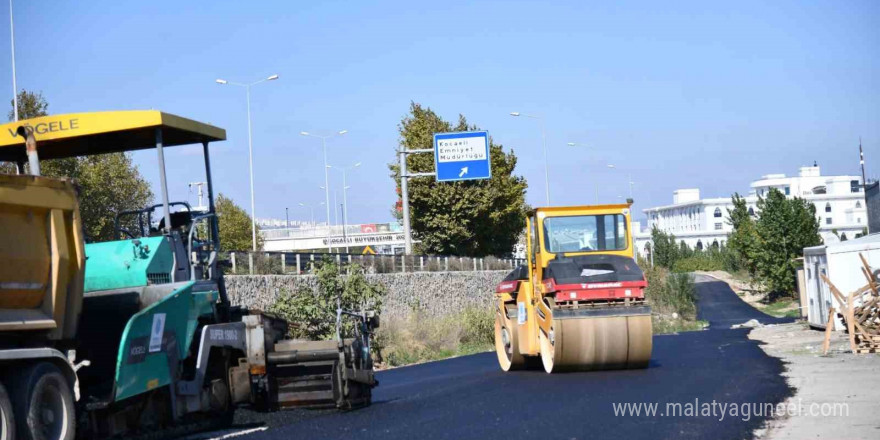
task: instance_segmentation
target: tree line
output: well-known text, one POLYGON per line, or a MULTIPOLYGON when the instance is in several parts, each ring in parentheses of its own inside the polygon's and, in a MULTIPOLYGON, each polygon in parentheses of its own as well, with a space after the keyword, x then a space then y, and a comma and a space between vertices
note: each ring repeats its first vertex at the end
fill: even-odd
POLYGON ((819 231, 819 224, 814 205, 799 197, 788 198, 777 189, 771 189, 765 197, 759 197, 753 214, 749 212, 746 200, 737 193, 732 196, 733 208, 728 210, 728 222, 734 229, 728 236, 726 245, 712 245, 704 250, 692 250, 684 242, 676 243, 676 237, 653 228, 652 232, 654 259, 655 264, 681 271, 708 270, 725 270, 731 272, 745 271, 749 276, 765 285, 771 293, 790 295, 796 291, 796 270, 803 265, 798 258, 803 257, 803 248, 820 245, 822 241, 819 231))

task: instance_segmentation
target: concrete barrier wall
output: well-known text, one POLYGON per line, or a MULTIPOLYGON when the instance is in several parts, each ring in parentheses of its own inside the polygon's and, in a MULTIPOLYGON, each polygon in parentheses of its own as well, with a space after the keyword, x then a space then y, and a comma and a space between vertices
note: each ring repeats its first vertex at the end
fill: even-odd
MULTIPOLYGON (((371 274, 366 275, 368 280, 381 282, 385 287, 387 292, 383 302, 382 315, 386 317, 404 317, 416 308, 437 316, 454 315, 469 307, 491 307, 493 293, 496 286, 509 271, 497 271, 467 272, 430 272, 371 274)), ((225 277, 227 289, 232 303, 254 309, 265 310, 284 292, 298 292, 302 286, 315 288, 317 280, 315 276, 277 275, 229 275, 225 277)))

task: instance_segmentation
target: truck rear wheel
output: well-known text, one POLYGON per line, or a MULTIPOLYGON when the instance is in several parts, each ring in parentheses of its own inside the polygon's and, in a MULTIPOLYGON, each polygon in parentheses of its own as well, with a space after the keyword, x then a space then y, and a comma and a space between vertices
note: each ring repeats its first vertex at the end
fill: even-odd
POLYGON ((12 389, 13 406, 16 417, 16 431, 21 440, 73 440, 75 435, 75 412, 72 391, 70 385, 57 366, 47 362, 41 362, 24 369, 15 379, 12 389))
POLYGON ((12 405, 8 395, 6 389, 2 383, 0 383, 0 440, 15 440, 15 421, 12 410, 12 405))

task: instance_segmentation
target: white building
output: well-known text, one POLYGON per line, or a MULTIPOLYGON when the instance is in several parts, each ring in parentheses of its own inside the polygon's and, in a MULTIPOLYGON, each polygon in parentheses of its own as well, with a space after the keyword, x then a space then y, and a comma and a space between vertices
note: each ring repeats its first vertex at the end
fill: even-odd
MULTIPOLYGON (((818 165, 800 167, 798 177, 787 177, 783 174, 768 174, 751 183, 749 194, 744 197, 751 213, 755 212, 758 197, 765 197, 772 187, 791 197, 797 196, 814 204, 820 227, 819 233, 827 244, 838 240, 833 231, 848 239, 854 238, 857 233, 861 233, 867 225, 867 220, 861 178, 857 176, 822 176, 818 165)), ((634 239, 638 250, 643 256, 650 247, 651 229, 655 226, 662 231, 674 235, 677 240, 684 242, 693 249, 704 249, 709 246, 724 244, 732 228, 729 223, 728 212, 733 206, 731 197, 700 199, 700 189, 681 189, 673 192, 673 204, 645 209, 647 224, 645 230, 639 230, 640 224, 634 223, 634 239)))

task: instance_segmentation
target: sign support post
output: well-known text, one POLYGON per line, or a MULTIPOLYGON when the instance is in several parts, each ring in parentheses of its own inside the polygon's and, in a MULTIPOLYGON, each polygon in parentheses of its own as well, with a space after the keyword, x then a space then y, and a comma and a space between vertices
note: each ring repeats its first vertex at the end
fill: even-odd
POLYGON ((411 150, 399 149, 400 163, 400 179, 402 206, 402 212, 405 248, 403 254, 408 255, 412 253, 412 238, 410 220, 408 186, 408 181, 411 177, 434 176, 434 172, 426 173, 416 173, 408 174, 406 159, 408 154, 433 153, 434 149, 423 149, 411 150))
POLYGON ((412 239, 409 206, 408 179, 412 177, 435 177, 437 182, 446 182, 487 179, 491 178, 491 169, 489 145, 489 137, 486 131, 469 132, 435 133, 433 148, 408 150, 404 147, 399 150, 402 207, 402 214, 405 248, 404 254, 409 256, 412 252, 412 239), (408 173, 406 160, 408 154, 420 154, 423 153, 434 153, 435 172, 408 173))

